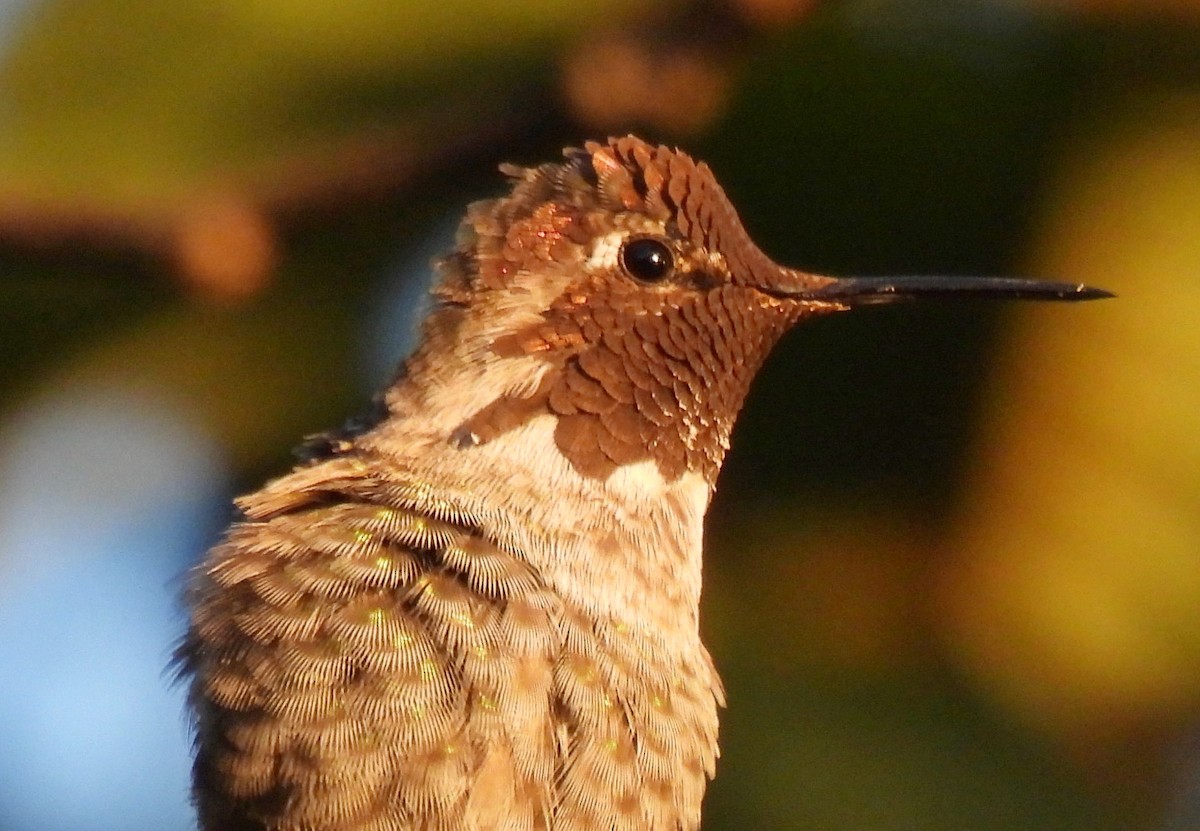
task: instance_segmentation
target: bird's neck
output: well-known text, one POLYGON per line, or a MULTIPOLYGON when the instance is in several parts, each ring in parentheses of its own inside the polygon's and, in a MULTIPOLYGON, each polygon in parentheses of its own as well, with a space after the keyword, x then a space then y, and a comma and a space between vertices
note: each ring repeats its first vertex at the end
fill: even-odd
POLYGON ((651 460, 620 466, 603 480, 584 475, 569 463, 555 443, 556 417, 549 413, 538 414, 482 444, 465 446, 456 432, 471 415, 499 396, 535 383, 532 360, 524 367, 511 361, 484 361, 473 362, 468 375, 447 383, 442 376, 428 377, 420 365, 388 393, 389 418, 357 441, 398 477, 416 481, 438 502, 450 502, 498 544, 523 556, 558 594, 584 613, 634 626, 643 626, 691 640, 697 639, 703 520, 711 495, 711 485, 699 473, 687 473, 668 481, 651 460))

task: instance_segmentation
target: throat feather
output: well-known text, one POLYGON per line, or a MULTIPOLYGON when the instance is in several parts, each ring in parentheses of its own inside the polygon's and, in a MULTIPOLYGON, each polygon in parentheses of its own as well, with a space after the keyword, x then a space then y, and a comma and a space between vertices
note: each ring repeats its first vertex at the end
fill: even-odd
POLYGON ((788 313, 762 315, 761 299, 750 289, 726 286, 708 292, 634 302, 635 295, 587 290, 552 306, 537 323, 516 334, 499 337, 492 351, 500 361, 528 362, 543 373, 536 385, 527 385, 520 393, 506 393, 470 413, 454 431, 452 441, 462 448, 485 444, 541 415, 555 417, 554 445, 580 475, 602 481, 624 466, 650 461, 668 482, 688 472, 697 473, 711 485, 715 480, 752 376, 773 344, 792 322, 788 313))

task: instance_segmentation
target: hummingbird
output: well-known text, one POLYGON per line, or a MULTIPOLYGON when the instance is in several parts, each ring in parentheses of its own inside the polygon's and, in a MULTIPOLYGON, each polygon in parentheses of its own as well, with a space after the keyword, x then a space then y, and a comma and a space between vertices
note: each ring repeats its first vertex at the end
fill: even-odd
POLYGON ((189 578, 190 626, 177 654, 197 726, 192 793, 202 831, 691 831, 700 825, 702 799, 718 758, 718 714, 726 695, 699 630, 703 523, 735 421, 753 378, 777 341, 798 322, 867 305, 938 296, 1081 300, 1110 296, 1088 286, 1010 278, 922 277, 834 278, 777 265, 753 243, 709 167, 676 149, 625 136, 564 150, 563 161, 527 168, 503 165, 512 185, 506 196, 469 205, 453 251, 436 265, 440 276, 419 345, 378 400, 376 417, 324 437, 291 472, 236 500, 240 515, 189 578))

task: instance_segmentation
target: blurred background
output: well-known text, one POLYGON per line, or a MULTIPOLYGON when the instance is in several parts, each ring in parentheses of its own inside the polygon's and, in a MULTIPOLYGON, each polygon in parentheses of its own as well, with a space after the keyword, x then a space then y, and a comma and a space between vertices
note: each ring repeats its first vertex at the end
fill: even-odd
POLYGON ((1077 306, 935 304, 874 310, 810 322, 782 344, 747 402, 710 516, 704 630, 729 689, 719 775, 706 802, 706 829, 1200 829, 1200 204, 1200 5, 1191 0, 719 0, 484 3, 458 0, 2 0, 0 29, 0 830, 122 831, 191 829, 184 695, 165 667, 182 625, 180 578, 231 517, 229 498, 290 467, 290 447, 361 408, 411 345, 434 255, 448 246, 465 202, 501 191, 497 162, 556 159, 563 145, 629 131, 683 146, 712 164, 756 239, 782 262, 838 274, 954 273, 1027 275, 1090 283, 1118 292, 1119 299, 1077 306))

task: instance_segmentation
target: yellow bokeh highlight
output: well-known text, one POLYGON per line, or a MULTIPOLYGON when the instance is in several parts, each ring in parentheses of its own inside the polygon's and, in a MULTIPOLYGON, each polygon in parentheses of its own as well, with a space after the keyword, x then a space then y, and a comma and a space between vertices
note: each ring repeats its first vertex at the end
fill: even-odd
POLYGON ((1117 292, 1117 299, 1074 309, 1021 309, 1002 377, 990 396, 980 436, 981 455, 943 584, 954 652, 993 695, 1021 715, 1053 731, 1078 736, 1124 734, 1184 716, 1200 704, 1200 331, 1196 323, 1200 283, 1200 101, 1189 99, 1140 106, 1063 176, 1049 206, 1031 270, 1038 274, 1097 285, 1117 292))

